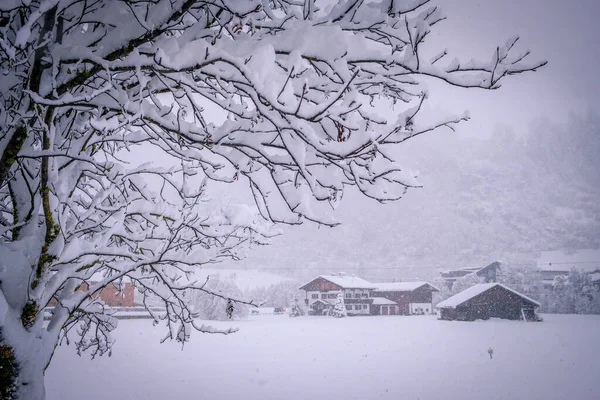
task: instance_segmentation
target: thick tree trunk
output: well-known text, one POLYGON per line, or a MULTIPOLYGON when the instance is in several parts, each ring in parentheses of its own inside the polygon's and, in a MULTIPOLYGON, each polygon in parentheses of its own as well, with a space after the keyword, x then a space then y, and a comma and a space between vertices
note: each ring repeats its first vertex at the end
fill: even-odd
POLYGON ((17 369, 14 379, 16 400, 45 400, 44 375, 44 371, 49 359, 48 344, 45 337, 41 333, 41 326, 43 317, 40 315, 30 330, 25 329, 22 325, 20 314, 14 310, 8 309, 2 326, 2 345, 13 354, 17 369))

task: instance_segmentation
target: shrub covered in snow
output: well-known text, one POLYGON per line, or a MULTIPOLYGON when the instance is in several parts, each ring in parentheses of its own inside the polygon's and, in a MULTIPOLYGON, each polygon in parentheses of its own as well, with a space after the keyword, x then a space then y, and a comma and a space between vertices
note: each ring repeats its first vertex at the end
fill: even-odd
MULTIPOLYGON (((204 286, 205 291, 189 291, 186 295, 189 301, 191 310, 195 318, 210 320, 225 320, 229 319, 227 313, 228 299, 234 298, 239 299, 243 298, 242 292, 231 277, 222 277, 218 275, 210 275, 204 286), (223 297, 218 297, 213 294, 217 294, 223 297)), ((249 313, 249 306, 243 303, 233 304, 232 319, 241 319, 247 317, 249 313)))

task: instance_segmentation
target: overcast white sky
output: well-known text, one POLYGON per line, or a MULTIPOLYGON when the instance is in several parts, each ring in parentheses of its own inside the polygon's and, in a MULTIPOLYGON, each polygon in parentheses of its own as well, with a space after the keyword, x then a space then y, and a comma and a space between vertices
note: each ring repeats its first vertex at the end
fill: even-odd
POLYGON ((489 59, 495 46, 504 43, 506 39, 514 35, 521 36, 521 45, 530 49, 534 58, 548 60, 548 65, 536 73, 507 80, 500 90, 492 92, 454 90, 450 100, 444 96, 434 98, 443 106, 452 110, 466 108, 471 111, 472 121, 460 128, 461 135, 488 135, 493 125, 499 123, 511 125, 517 133, 526 131, 530 122, 537 118, 547 118, 557 121, 565 121, 569 111, 580 111, 589 108, 599 111, 600 77, 598 73, 600 58, 600 27, 600 2, 596 0, 561 1, 557 0, 447 0, 439 3, 449 18, 432 32, 433 39, 454 54, 464 57, 473 56, 489 59))

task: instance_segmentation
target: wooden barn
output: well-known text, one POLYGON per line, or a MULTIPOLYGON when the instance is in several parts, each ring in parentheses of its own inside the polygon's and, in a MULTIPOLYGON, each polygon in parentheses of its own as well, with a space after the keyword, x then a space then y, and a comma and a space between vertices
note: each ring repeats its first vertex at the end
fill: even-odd
MULTIPOLYGON (((397 306, 395 312, 400 315, 427 314, 431 314, 433 310, 432 303, 432 293, 440 290, 427 282, 420 282, 403 282, 381 283, 375 283, 376 288, 373 292, 373 297, 378 298, 383 298, 393 302, 397 306)), ((379 304, 375 303, 372 309, 372 314, 379 315, 387 315, 391 314, 390 304, 379 304), (388 314, 383 312, 388 310, 388 314)))
POLYGON ((499 318, 513 320, 538 321, 534 310, 541 305, 534 300, 500 283, 486 283, 482 284, 477 284, 441 302, 437 306, 440 310, 440 319, 445 320, 472 321, 479 319, 485 320, 491 318, 499 318))

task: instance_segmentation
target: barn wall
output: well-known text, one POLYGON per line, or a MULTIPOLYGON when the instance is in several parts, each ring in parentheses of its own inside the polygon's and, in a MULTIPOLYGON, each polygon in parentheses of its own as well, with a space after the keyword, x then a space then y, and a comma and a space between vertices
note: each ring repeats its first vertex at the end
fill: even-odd
POLYGON ((374 297, 382 297, 393 301, 397 303, 399 310, 399 314, 404 315, 409 315, 409 306, 411 299, 410 292, 404 292, 396 291, 394 292, 374 292, 374 297))
POLYGON ((401 315, 409 315, 409 305, 411 302, 411 292, 403 292, 399 291, 387 292, 381 292, 375 291, 373 293, 373 297, 382 297, 393 301, 398 304, 398 313, 401 315))
POLYGON ((440 319, 445 320, 458 320, 458 314, 456 310, 451 308, 444 308, 440 309, 440 319))
POLYGON ((399 314, 404 315, 409 315, 414 313, 413 309, 418 308, 425 308, 425 303, 430 311, 432 310, 432 288, 428 286, 423 286, 413 291, 389 291, 381 292, 377 291, 373 293, 373 297, 382 297, 393 301, 397 303, 399 308, 399 314), (418 304, 418 306, 411 306, 411 304, 418 304))
POLYGON ((432 296, 433 290, 428 286, 422 286, 409 293, 411 293, 411 303, 432 303, 432 296))

